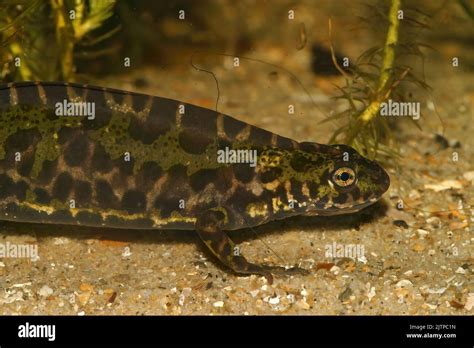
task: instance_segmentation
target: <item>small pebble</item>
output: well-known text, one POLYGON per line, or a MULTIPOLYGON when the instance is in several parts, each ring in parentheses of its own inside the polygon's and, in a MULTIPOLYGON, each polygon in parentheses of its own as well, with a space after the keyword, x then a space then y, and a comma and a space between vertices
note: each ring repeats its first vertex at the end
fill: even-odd
POLYGON ((39 295, 43 297, 47 297, 53 294, 53 289, 52 289, 46 285, 44 285, 38 292, 39 295))
POLYGON ((408 286, 413 286, 413 285, 411 281, 406 279, 403 279, 399 281, 396 285, 397 288, 404 288, 408 286))
POLYGON ((375 287, 371 287, 367 294, 367 296, 369 300, 370 302, 371 300, 376 294, 375 287))
POLYGON ((302 299, 296 302, 296 306, 301 309, 307 310, 310 309, 310 305, 304 300, 302 299))
POLYGON ((213 303, 213 306, 217 308, 222 308, 224 306, 224 302, 222 301, 217 301, 213 303))
POLYGON ((466 172, 463 174, 463 178, 469 181, 471 181, 472 184, 474 181, 474 171, 468 171, 470 172, 466 172))
POLYGON ((474 307, 474 293, 469 293, 467 297, 466 303, 465 305, 465 309, 469 311, 474 307))
POLYGON ((121 256, 125 258, 128 257, 130 257, 132 254, 130 250, 130 247, 125 247, 123 252, 122 252, 121 256))
POLYGON ((427 303, 425 303, 422 305, 432 310, 435 310, 438 306, 433 304, 427 303))
POLYGON ((251 296, 254 298, 258 295, 259 291, 257 288, 256 290, 250 291, 251 296))
POLYGON ((278 296, 277 297, 271 298, 270 298, 268 302, 273 305, 279 304, 280 302, 280 300, 278 296))
POLYGON ((421 195, 419 191, 415 189, 412 189, 409 193, 409 198, 413 200, 416 200, 421 198, 421 195))
POLYGON ((417 231, 420 236, 420 237, 424 238, 425 236, 429 234, 429 232, 425 230, 421 229, 417 229, 417 231))
POLYGON ((450 189, 462 189, 463 187, 460 181, 454 180, 445 180, 441 182, 434 184, 426 184, 423 186, 427 189, 430 189, 436 191, 434 192, 438 192, 450 189))

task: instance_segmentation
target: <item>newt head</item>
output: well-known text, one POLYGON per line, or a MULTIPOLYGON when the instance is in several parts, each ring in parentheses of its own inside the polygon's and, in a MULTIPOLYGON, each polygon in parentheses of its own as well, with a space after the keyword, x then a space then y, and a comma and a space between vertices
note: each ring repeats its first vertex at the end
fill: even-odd
POLYGON ((379 164, 364 157, 351 147, 346 145, 326 145, 306 142, 299 144, 299 148, 287 153, 288 157, 285 162, 283 174, 289 183, 287 193, 298 203, 298 214, 305 215, 335 215, 356 212, 376 202, 389 189, 390 179, 387 173, 379 164))

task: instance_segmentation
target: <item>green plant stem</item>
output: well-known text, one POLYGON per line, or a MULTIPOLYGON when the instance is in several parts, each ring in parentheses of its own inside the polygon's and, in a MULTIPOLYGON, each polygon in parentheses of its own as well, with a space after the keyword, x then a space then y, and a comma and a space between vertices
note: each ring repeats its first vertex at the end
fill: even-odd
POLYGON ((56 30, 56 40, 60 50, 61 57, 60 61, 62 77, 66 82, 73 78, 73 69, 74 59, 73 55, 74 47, 74 43, 71 25, 66 13, 66 8, 63 0, 51 0, 51 5, 54 13, 56 30))
POLYGON ((392 0, 388 16, 389 20, 389 25, 383 52, 383 57, 377 89, 376 97, 359 116, 359 120, 363 123, 367 123, 371 120, 378 114, 382 101, 390 95, 384 92, 391 75, 394 64, 395 56, 395 47, 398 41, 399 22, 398 15, 401 4, 401 0, 392 0))

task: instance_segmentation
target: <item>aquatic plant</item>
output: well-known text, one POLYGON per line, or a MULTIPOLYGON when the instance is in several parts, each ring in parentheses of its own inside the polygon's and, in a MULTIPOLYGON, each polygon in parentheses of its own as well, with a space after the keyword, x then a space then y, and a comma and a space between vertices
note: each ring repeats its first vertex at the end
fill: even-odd
MULTIPOLYGON (((369 158, 387 161, 398 158, 398 147, 393 135, 393 121, 386 117, 377 117, 383 104, 390 99, 399 103, 404 99, 399 87, 402 81, 414 83, 425 89, 430 89, 424 80, 416 77, 412 67, 402 63, 402 56, 418 56, 423 60, 423 54, 420 48, 426 46, 414 40, 413 28, 417 31, 426 28, 427 15, 415 9, 402 8, 400 0, 392 0, 387 12, 376 6, 367 6, 374 14, 369 18, 376 21, 379 27, 381 23, 386 23, 387 27, 384 45, 370 48, 360 55, 354 64, 349 68, 350 74, 341 68, 336 61, 333 48, 331 47, 334 62, 345 79, 345 86, 337 87, 341 93, 337 98, 346 100, 350 104, 348 108, 327 118, 322 122, 347 120, 344 124, 335 130, 330 140, 331 143, 344 143, 352 146, 369 158)), ((420 127, 416 121, 410 118, 416 126, 420 127)), ((332 29, 330 24, 330 35, 332 29)))
POLYGON ((115 28, 104 33, 100 33, 100 29, 103 25, 114 13, 115 0, 51 0, 47 1, 35 0, 4 0, 0 12, 0 38, 4 48, 0 54, 0 60, 2 64, 1 74, 2 80, 55 80, 74 81, 76 73, 75 64, 76 55, 112 36, 119 28, 115 28), (75 48, 81 44, 80 52, 75 48))

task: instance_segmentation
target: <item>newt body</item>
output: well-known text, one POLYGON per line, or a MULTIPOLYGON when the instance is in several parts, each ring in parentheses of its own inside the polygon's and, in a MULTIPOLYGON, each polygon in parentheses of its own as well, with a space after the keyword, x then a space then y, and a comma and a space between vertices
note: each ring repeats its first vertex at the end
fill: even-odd
POLYGON ((260 225, 272 220, 298 215, 331 215, 355 212, 377 201, 389 187, 389 177, 382 167, 360 155, 351 147, 343 145, 331 146, 307 142, 299 143, 211 110, 173 100, 117 90, 69 83, 23 82, 0 86, 0 220, 137 229, 194 229, 216 257, 237 273, 252 273, 264 275, 271 281, 271 272, 285 272, 280 268, 248 263, 224 231, 260 225), (248 160, 256 153, 253 163, 236 163, 238 159, 248 160))

